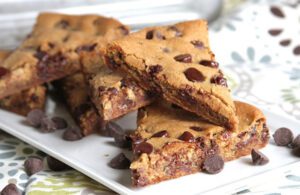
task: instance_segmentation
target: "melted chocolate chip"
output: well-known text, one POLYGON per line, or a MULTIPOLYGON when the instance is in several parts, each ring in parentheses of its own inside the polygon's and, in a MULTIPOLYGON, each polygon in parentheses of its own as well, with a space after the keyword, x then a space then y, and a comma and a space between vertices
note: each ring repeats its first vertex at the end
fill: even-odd
POLYGON ((219 63, 214 61, 206 60, 201 60, 199 63, 199 64, 210 67, 214 68, 218 68, 219 67, 219 63))
POLYGON ((285 16, 281 9, 282 8, 280 8, 276 6, 271 6, 270 9, 271 13, 276 16, 280 18, 284 18, 285 16))
POLYGON ((9 70, 3 67, 0 67, 0 78, 7 74, 9 71, 9 70))
POLYGON ((123 35, 128 35, 129 33, 129 32, 128 28, 122 25, 123 26, 120 26, 117 28, 121 30, 119 31, 121 31, 123 35))
POLYGON ((84 103, 76 107, 74 111, 74 115, 75 115, 77 119, 86 112, 90 109, 91 109, 91 104, 89 103, 84 103))
POLYGON ((214 155, 208 156, 204 161, 203 165, 203 169, 208 173, 212 174, 216 174, 223 170, 224 166, 224 161, 221 156, 220 156, 216 154, 214 155))
POLYGON ((187 131, 185 131, 178 139, 183 141, 190 142, 194 142, 195 140, 195 139, 192 133, 191 133, 187 131))
POLYGON ((170 30, 171 30, 175 32, 175 36, 178 37, 182 36, 182 32, 175 26, 171 26, 167 29, 170 30))
POLYGON ((286 39, 279 42, 281 43, 278 43, 282 46, 286 46, 290 45, 291 41, 290 39, 286 39))
POLYGON ((215 77, 211 78, 211 83, 219 85, 226 87, 228 87, 227 82, 227 80, 221 75, 216 75, 218 76, 213 76, 215 77))
POLYGON ((204 48, 204 45, 202 41, 197 40, 193 40, 192 42, 191 40, 191 44, 193 44, 195 48, 202 49, 204 48))
POLYGON ((43 168, 43 160, 41 158, 37 157, 30 157, 25 161, 24 165, 25 171, 26 172, 28 176, 30 176, 42 170, 43 170, 44 166, 43 168))
POLYGON ((81 132, 78 128, 70 127, 68 127, 64 132, 62 138, 67 141, 76 141, 82 139, 83 136, 81 132))
POLYGON ((53 171, 61 171, 70 170, 71 168, 67 165, 60 161, 50 156, 47 156, 46 160, 49 168, 50 169, 53 171))
POLYGON ((287 146, 293 142, 293 138, 294 138, 292 131, 290 129, 282 127, 282 128, 277 129, 273 135, 274 140, 277 145, 280 146, 287 146))
POLYGON ((68 21, 64 20, 59 21, 56 25, 56 27, 58 27, 64 29, 65 29, 70 25, 68 21))
POLYGON ((189 81, 195 82, 195 81, 199 82, 203 82, 205 79, 204 75, 199 71, 195 68, 188 68, 184 73, 186 77, 189 81))
POLYGON ((163 70, 163 67, 160 65, 153 65, 149 66, 149 73, 152 77, 156 75, 163 70))
POLYGON ((197 131, 200 131, 198 132, 203 131, 205 130, 205 129, 201 127, 193 126, 191 126, 190 129, 197 131))
POLYGON ((252 149, 251 153, 252 161, 254 165, 264 165, 268 163, 269 161, 269 160, 264 154, 259 151, 255 149, 252 149))
POLYGON ((118 169, 128 169, 130 165, 130 160, 122 153, 119 154, 112 159, 109 163, 109 165, 111 168, 118 169))
POLYGON ((27 115, 27 121, 31 126, 36 127, 40 127, 41 125, 42 119, 47 116, 45 114, 41 109, 33 109, 35 110, 31 110, 27 115))
POLYGON ((60 129, 64 129, 68 127, 68 123, 67 122, 64 118, 60 117, 53 117, 52 120, 55 124, 55 129, 59 130, 60 129))
POLYGON ((46 117, 42 118, 41 122, 41 126, 40 131, 44 133, 54 132, 56 130, 56 126, 57 127, 55 122, 49 117, 46 117))
POLYGON ((142 154, 143 153, 149 154, 153 151, 153 147, 150 143, 146 142, 142 142, 134 146, 134 153, 138 155, 142 154))
POLYGON ((271 29, 268 31, 270 35, 275 36, 277 36, 282 33, 283 30, 281 29, 271 29))
POLYGON ((175 60, 179 62, 187 63, 191 63, 192 61, 192 56, 189 54, 182 54, 175 56, 174 59, 175 60))
POLYGON ((146 39, 150 40, 154 38, 154 36, 159 39, 164 40, 165 40, 165 36, 162 35, 159 31, 151 30, 147 32, 146 35, 146 39))
POLYGON ((19 190, 15 184, 11 183, 7 185, 2 189, 2 190, 0 194, 3 195, 21 195, 20 191, 19 190))
POLYGON ((161 131, 160 131, 152 135, 152 139, 154 137, 168 137, 169 135, 167 131, 165 130, 161 131))
POLYGON ((300 135, 297 135, 295 139, 293 141, 291 146, 294 148, 299 147, 300 147, 300 135))
POLYGON ((89 45, 84 45, 80 46, 74 50, 76 51, 74 52, 80 53, 81 51, 85 51, 90 52, 94 50, 96 48, 97 44, 98 43, 96 43, 89 45))

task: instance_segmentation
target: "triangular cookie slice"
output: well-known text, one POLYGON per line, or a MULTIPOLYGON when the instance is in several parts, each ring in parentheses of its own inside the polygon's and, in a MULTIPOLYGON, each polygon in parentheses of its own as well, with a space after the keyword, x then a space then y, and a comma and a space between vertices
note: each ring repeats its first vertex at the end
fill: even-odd
POLYGON ((194 21, 179 23, 172 26, 148 28, 122 39, 115 41, 108 46, 106 59, 107 63, 111 68, 118 69, 129 74, 139 85, 145 89, 161 95, 168 101, 173 103, 187 110, 195 113, 205 119, 215 124, 227 127, 229 129, 235 129, 238 123, 234 105, 230 95, 230 91, 227 86, 226 80, 208 45, 207 26, 205 21, 199 20, 194 21))

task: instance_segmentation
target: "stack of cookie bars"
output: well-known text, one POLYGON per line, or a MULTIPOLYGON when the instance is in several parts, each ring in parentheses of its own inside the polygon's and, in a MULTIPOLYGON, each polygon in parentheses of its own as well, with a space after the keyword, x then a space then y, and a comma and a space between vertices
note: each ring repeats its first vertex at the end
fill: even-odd
POLYGON ((74 16, 61 14, 45 13, 39 15, 32 32, 15 51, 8 52, 4 51, 0 53, 0 107, 25 115, 34 108, 44 108, 46 93, 45 84, 51 82, 63 95, 70 112, 80 127, 83 135, 100 132, 107 122, 121 117, 130 112, 138 110, 137 129, 131 136, 132 140, 132 150, 134 157, 130 167, 134 186, 144 186, 166 180, 198 172, 203 170, 203 162, 212 155, 220 155, 224 161, 233 160, 250 153, 253 148, 257 149, 265 146, 269 139, 269 133, 264 116, 261 111, 249 104, 232 100, 226 80, 210 48, 206 21, 202 20, 189 21, 167 26, 146 28, 130 34, 128 27, 113 19, 95 15, 74 16))

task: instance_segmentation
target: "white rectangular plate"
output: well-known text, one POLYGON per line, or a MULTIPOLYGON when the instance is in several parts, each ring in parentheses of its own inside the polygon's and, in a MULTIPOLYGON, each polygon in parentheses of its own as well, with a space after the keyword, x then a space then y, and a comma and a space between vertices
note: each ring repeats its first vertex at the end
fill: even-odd
MULTIPOLYGON (((275 146, 272 141, 267 147, 262 150, 270 159, 270 163, 264 166, 252 166, 250 155, 231 162, 226 163, 224 170, 220 173, 216 175, 211 175, 199 173, 168 181, 142 188, 133 188, 131 185, 130 174, 129 170, 116 170, 111 168, 107 165, 110 160, 122 150, 114 146, 112 138, 103 137, 99 135, 92 135, 78 141, 72 142, 64 141, 61 137, 63 131, 58 131, 54 133, 41 133, 37 130, 24 124, 25 118, 0 109, 0 128, 26 142, 56 158, 115 191, 121 194, 157 194, 158 191, 161 194, 195 194, 207 192, 217 189, 221 189, 229 185, 248 179, 253 176, 262 176, 270 171, 299 161, 299 158, 293 157, 288 148, 275 146)), ((295 135, 299 133, 300 124, 296 121, 265 111, 269 126, 272 132, 279 127, 283 126, 293 129, 295 135)), ((47 113, 64 117, 73 123, 64 106, 59 103, 55 103, 50 97, 47 103, 47 113)), ((136 115, 132 113, 121 119, 117 122, 125 129, 135 129, 136 115)), ((122 152, 128 153, 127 149, 122 152)))

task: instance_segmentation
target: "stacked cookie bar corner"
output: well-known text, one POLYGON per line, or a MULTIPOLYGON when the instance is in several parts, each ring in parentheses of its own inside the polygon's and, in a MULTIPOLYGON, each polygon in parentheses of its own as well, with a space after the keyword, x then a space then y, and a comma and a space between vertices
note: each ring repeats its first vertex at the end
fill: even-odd
POLYGON ((39 16, 31 34, 18 48, 7 56, 3 54, 0 70, 0 106, 7 109, 24 115, 32 108, 43 108, 47 89, 42 85, 50 81, 62 93, 70 112, 85 135, 101 131, 107 122, 120 118, 130 112, 138 110, 137 128, 131 136, 132 140, 132 151, 134 155, 131 164, 132 181, 134 186, 144 186, 198 172, 204 169, 204 161, 214 155, 218 155, 225 161, 236 159, 242 156, 250 154, 251 150, 263 147, 268 143, 269 135, 266 120, 262 112, 253 106, 243 102, 233 101, 224 75, 210 48, 206 21, 202 20, 189 21, 167 26, 151 27, 129 34, 129 28, 114 19, 95 15, 74 16, 61 14, 44 13, 39 16), (18 96, 26 97, 21 100, 18 96))

